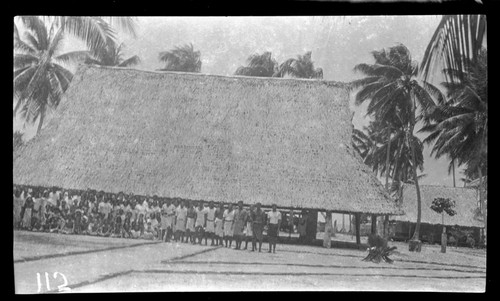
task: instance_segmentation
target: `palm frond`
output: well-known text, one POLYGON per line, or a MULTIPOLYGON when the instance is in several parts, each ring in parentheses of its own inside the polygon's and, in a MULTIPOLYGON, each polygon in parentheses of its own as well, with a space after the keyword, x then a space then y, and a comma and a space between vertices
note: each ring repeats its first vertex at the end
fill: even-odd
POLYGON ((58 17, 58 21, 63 31, 73 35, 83 40, 86 44, 89 50, 94 53, 98 53, 100 49, 106 46, 108 39, 116 40, 116 33, 109 24, 99 17, 58 17))
POLYGON ((30 54, 15 54, 14 57, 14 69, 16 70, 22 68, 38 63, 39 60, 38 57, 34 56, 30 54))
POLYGON ((84 62, 86 60, 90 58, 91 53, 88 51, 71 51, 73 52, 68 52, 54 57, 55 60, 59 62, 66 63, 84 62))
POLYGON ((135 55, 123 61, 119 64, 118 63, 118 67, 128 67, 138 65, 141 61, 139 57, 140 56, 135 55))
POLYGON ((467 63, 463 60, 464 56, 472 61, 476 60, 486 34, 486 17, 483 15, 445 15, 442 18, 431 39, 425 51, 421 66, 421 74, 427 82, 435 71, 435 66, 441 64, 447 68, 453 68, 463 72, 467 63))

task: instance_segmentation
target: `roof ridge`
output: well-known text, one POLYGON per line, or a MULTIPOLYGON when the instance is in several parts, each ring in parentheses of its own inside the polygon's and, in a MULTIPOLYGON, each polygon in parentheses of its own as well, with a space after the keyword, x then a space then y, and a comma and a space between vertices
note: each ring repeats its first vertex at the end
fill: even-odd
POLYGON ((139 69, 127 67, 104 66, 92 64, 87 64, 79 63, 75 74, 87 69, 99 69, 119 71, 131 71, 143 73, 148 73, 160 75, 164 74, 189 75, 193 76, 206 77, 214 77, 232 79, 250 79, 266 81, 284 81, 297 82, 295 81, 332 85, 349 87, 350 84, 345 82, 328 80, 321 79, 293 78, 267 77, 248 76, 238 75, 225 75, 205 73, 186 72, 176 71, 170 71, 148 70, 139 69))
MULTIPOLYGON (((451 189, 467 189, 471 190, 476 188, 470 187, 459 187, 445 186, 441 185, 425 184, 419 184, 419 187, 435 187, 451 189)), ((415 186, 415 184, 403 183, 403 186, 415 186)))

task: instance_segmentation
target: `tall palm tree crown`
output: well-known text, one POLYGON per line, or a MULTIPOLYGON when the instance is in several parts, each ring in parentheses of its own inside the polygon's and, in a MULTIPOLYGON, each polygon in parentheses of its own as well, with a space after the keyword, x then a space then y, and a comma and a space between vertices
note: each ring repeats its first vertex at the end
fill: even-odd
POLYGON ((159 54, 159 60, 165 63, 165 67, 158 70, 165 71, 174 71, 189 72, 193 72, 197 73, 201 71, 202 62, 201 61, 201 51, 195 51, 192 44, 186 44, 182 46, 177 46, 173 49, 169 51, 164 51, 159 54))
POLYGON ((302 55, 298 55, 296 59, 294 58, 289 59, 282 63, 279 68, 279 73, 281 77, 287 75, 298 78, 319 79, 323 79, 323 70, 320 68, 314 68, 314 64, 311 58, 313 52, 309 51, 302 55))
POLYGON ((67 89, 72 77, 72 73, 60 64, 82 60, 88 55, 88 51, 77 51, 60 54, 59 52, 64 36, 63 30, 52 23, 49 29, 39 17, 24 17, 26 28, 23 40, 20 36, 16 25, 14 28, 14 98, 15 102, 14 115, 20 110, 22 116, 27 122, 32 123, 39 119, 37 134, 40 130, 48 108, 56 108, 60 101, 62 93, 67 89))
POLYGON ((272 52, 264 52, 261 54, 256 53, 249 56, 247 60, 247 66, 241 66, 235 71, 235 75, 240 75, 262 77, 281 77, 277 74, 279 70, 278 68, 279 64, 272 56, 272 52))
POLYGON ((487 143, 488 100, 487 89, 488 82, 487 71, 487 50, 483 48, 475 62, 463 60, 467 62, 464 72, 454 69, 446 69, 442 71, 454 80, 441 83, 446 91, 445 100, 425 118, 426 125, 419 131, 430 133, 424 141, 429 144, 434 143, 431 154, 438 158, 444 155, 449 156, 452 162, 456 161, 457 165, 466 165, 466 174, 476 174, 477 168, 481 168, 486 173, 487 143))
MULTIPOLYGON (((415 124, 430 110, 435 107, 435 103, 428 91, 428 87, 417 80, 418 72, 418 64, 411 59, 410 51, 402 43, 389 48, 371 52, 376 62, 372 64, 357 64, 353 70, 363 73, 366 77, 352 82, 352 89, 359 89, 356 94, 355 101, 357 106, 368 100, 367 114, 375 119, 389 124, 395 120, 399 120, 410 150, 411 166, 413 173, 412 179, 415 183, 417 194, 417 225, 412 240, 418 242, 421 217, 421 200, 417 174, 418 157, 416 148, 418 144, 413 135, 415 124)), ((409 247, 412 251, 412 243, 409 247)))

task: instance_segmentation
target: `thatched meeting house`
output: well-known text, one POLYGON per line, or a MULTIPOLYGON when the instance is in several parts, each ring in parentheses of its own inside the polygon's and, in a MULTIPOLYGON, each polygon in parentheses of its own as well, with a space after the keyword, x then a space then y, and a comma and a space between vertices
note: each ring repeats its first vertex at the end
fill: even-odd
MULTIPOLYGON (((72 189, 93 189, 116 193, 120 191, 186 199, 252 204, 260 202, 267 207, 274 203, 281 209, 330 210, 341 213, 398 214, 402 213, 371 171, 351 147, 352 113, 349 108, 349 92, 346 84, 328 81, 246 77, 232 77, 186 73, 141 71, 133 69, 80 66, 54 116, 40 134, 30 141, 14 155, 14 183, 19 184, 62 187, 72 189)), ((314 226, 310 235, 316 234, 316 218, 310 221, 314 226)))
MULTIPOLYGON (((455 207, 456 215, 452 216, 445 215, 444 222, 448 234, 455 233, 459 233, 462 243, 467 239, 463 235, 469 233, 474 239, 476 243, 479 243, 481 236, 481 229, 484 228, 484 223, 477 218, 476 210, 479 206, 479 201, 475 189, 458 187, 450 187, 427 185, 420 185, 420 190, 422 203, 420 236, 423 241, 434 243, 440 243, 443 224, 442 223, 442 216, 431 209, 432 202, 436 197, 447 198, 455 202, 455 207)), ((408 184, 404 184, 400 192, 399 204, 406 215, 394 216, 391 217, 391 230, 393 238, 400 240, 409 240, 412 236, 415 229, 417 216, 417 203, 415 185, 408 184)))

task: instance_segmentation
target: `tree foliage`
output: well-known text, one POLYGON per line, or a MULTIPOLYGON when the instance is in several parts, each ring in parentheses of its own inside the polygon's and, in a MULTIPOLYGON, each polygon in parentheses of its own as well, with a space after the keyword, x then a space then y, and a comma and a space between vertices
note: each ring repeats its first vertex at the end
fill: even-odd
POLYGON ((159 54, 159 60, 165 64, 165 68, 159 69, 162 71, 172 71, 189 72, 200 73, 202 64, 201 59, 201 51, 195 51, 192 44, 186 44, 182 46, 175 46, 172 50, 161 52, 159 54))

